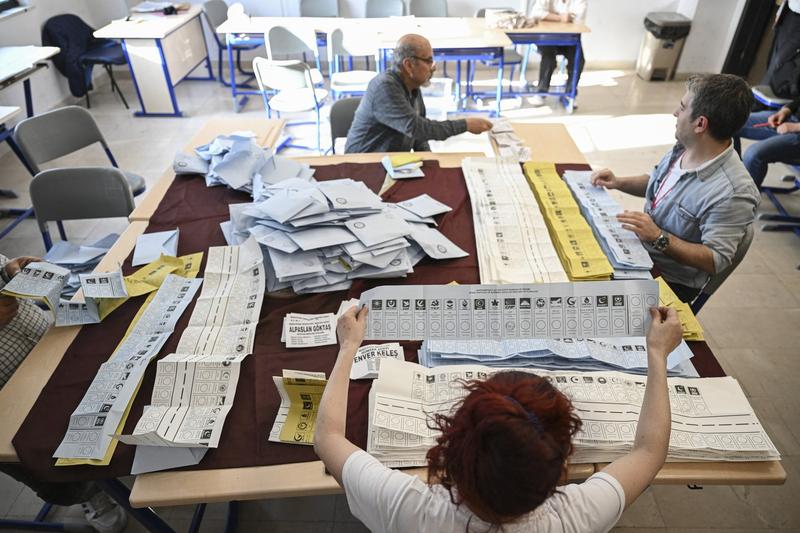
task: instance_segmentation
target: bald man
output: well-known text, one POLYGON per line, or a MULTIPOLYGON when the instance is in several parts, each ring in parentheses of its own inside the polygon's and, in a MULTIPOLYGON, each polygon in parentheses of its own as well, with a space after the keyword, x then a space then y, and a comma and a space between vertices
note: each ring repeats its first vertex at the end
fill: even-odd
POLYGON ((427 119, 420 87, 428 85, 436 67, 430 42, 420 35, 408 34, 399 40, 394 51, 394 68, 377 76, 369 83, 367 91, 362 98, 349 131, 345 151, 349 153, 384 152, 430 151, 428 140, 441 140, 467 131, 477 134, 489 130, 493 124, 487 119, 474 117, 458 120, 436 121, 427 119))

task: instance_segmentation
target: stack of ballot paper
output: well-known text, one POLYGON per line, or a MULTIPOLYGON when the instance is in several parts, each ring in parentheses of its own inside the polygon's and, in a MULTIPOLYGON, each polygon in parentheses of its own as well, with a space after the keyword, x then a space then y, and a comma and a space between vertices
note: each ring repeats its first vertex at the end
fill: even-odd
POLYGON ((223 223, 222 229, 229 243, 236 244, 251 236, 262 245, 266 261, 268 290, 273 291, 291 287, 295 293, 324 292, 348 289, 355 278, 381 278, 404 277, 413 270, 413 266, 427 255, 435 259, 459 258, 468 255, 432 226, 437 224, 433 217, 452 209, 426 194, 397 204, 386 203, 361 182, 345 179, 320 182, 292 178, 264 187, 264 200, 247 204, 230 204, 230 222, 223 223))
MULTIPOLYGON (((370 392, 367 451, 389 467, 426 466, 426 455, 439 433, 430 423, 433 414, 451 414, 466 392, 459 381, 482 380, 503 369, 476 365, 446 366, 429 369, 416 364, 393 359, 384 359, 370 392)), ((733 378, 668 378, 672 424, 668 461, 751 461, 780 460, 780 455, 761 425, 738 384, 733 378)), ((574 452, 570 460, 575 463, 600 463, 614 460, 628 452, 632 447, 644 394, 646 378, 617 372, 576 372, 516 369, 541 375, 571 399, 583 422, 582 430, 573 439, 574 452)))
POLYGON ((382 164, 386 170, 390 178, 395 179, 406 179, 411 178, 424 177, 422 170, 422 156, 417 154, 410 153, 390 156, 385 156, 382 160, 382 164))
POLYGON ((296 178, 306 181, 312 178, 314 172, 309 166, 274 154, 271 148, 262 148, 256 143, 253 132, 240 132, 230 135, 220 135, 210 143, 197 147, 194 154, 178 153, 173 163, 173 169, 176 174, 204 174, 208 186, 226 185, 231 188, 251 193, 256 201, 261 200, 262 189, 267 185, 273 184, 285 179, 296 178))
POLYGON ((30 262, 5 285, 0 293, 7 296, 32 300, 41 302, 53 312, 57 308, 61 291, 69 276, 69 270, 46 262, 30 262))
POLYGON ((676 308, 683 330, 683 339, 693 341, 705 341, 702 327, 693 312, 689 304, 681 301, 675 294, 667 283, 660 277, 656 278, 659 285, 659 300, 661 306, 676 308))
MULTIPOLYGON (((492 367, 523 368, 527 367, 551 370, 594 371, 607 370, 618 370, 633 374, 646 374, 648 365, 645 337, 617 337, 613 338, 574 339, 511 339, 498 341, 492 340, 431 340, 423 342, 418 354, 419 363, 427 367, 467 364, 479 364, 492 367)), ((693 354, 686 343, 682 342, 667 358, 668 373, 672 376, 699 377, 694 368, 689 362, 693 354)))
POLYGON ((515 132, 510 122, 506 119, 499 119, 494 121, 493 126, 489 133, 491 139, 496 143, 500 157, 517 159, 519 162, 523 163, 531 159, 531 149, 523 144, 523 142, 515 132))
POLYGON ((596 187, 591 184, 591 171, 566 171, 563 176, 581 208, 582 212, 591 225, 598 239, 613 267, 615 279, 651 279, 650 272, 653 266, 651 258, 638 237, 634 232, 623 229, 616 216, 623 211, 622 206, 602 187, 596 187))
POLYGON ((551 163, 529 162, 524 165, 525 174, 541 208, 554 245, 570 280, 601 280, 610 279, 613 269, 595 237, 591 228, 584 218, 568 187, 556 172, 555 165, 551 163))
POLYGON ((471 202, 481 282, 487 284, 546 282, 567 281, 567 276, 552 242, 539 206, 524 177, 518 161, 513 158, 465 158, 461 163, 471 202))
POLYGON ((327 382, 325 374, 320 372, 309 372, 290 370, 283 370, 282 376, 273 376, 273 381, 278 391, 281 401, 275 421, 269 435, 268 440, 272 442, 280 442, 305 445, 313 445, 313 438, 317 413, 322 394, 327 382))
POLYGON ((43 256, 44 261, 68 269, 70 274, 61 292, 60 299, 70 299, 80 287, 79 274, 92 272, 110 248, 115 243, 119 236, 115 234, 110 234, 89 245, 80 245, 67 241, 57 241, 49 251, 43 256))

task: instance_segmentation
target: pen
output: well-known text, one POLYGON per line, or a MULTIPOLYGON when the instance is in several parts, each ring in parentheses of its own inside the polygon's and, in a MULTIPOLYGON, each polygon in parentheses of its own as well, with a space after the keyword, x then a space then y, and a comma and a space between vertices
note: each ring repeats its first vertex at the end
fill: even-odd
POLYGON ((770 124, 767 122, 762 123, 756 124, 752 126, 753 128, 770 127, 770 124))

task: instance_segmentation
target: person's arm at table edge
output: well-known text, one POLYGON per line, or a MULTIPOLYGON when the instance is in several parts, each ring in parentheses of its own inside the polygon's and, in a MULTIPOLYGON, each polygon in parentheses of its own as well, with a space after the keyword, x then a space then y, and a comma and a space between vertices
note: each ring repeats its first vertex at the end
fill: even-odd
POLYGON ((345 437, 347 406, 350 376, 354 357, 363 339, 366 323, 367 309, 365 305, 357 314, 357 307, 350 308, 339 320, 337 331, 340 348, 335 364, 323 393, 318 411, 314 436, 314 451, 320 457, 329 473, 342 485, 342 474, 345 463, 350 455, 361 449, 345 437))
POLYGON ((647 382, 632 449, 629 453, 606 466, 602 471, 614 477, 621 485, 625 494, 625 508, 629 507, 650 484, 662 467, 667 456, 671 427, 671 414, 667 380, 666 359, 680 342, 682 333, 680 322, 674 309, 661 307, 650 309, 652 322, 647 337, 647 349, 648 365, 647 382))
POLYGON ((374 115, 377 121, 394 130, 414 139, 431 140, 444 140, 450 137, 467 131, 467 123, 466 119, 436 121, 420 116, 415 108, 411 106, 402 90, 393 85, 386 83, 379 88, 380 92, 372 102, 374 115))
POLYGON ((616 189, 629 194, 640 197, 644 197, 646 192, 647 186, 650 179, 650 175, 646 174, 624 177, 618 177, 609 169, 605 168, 592 173, 591 180, 592 185, 609 189, 616 189))

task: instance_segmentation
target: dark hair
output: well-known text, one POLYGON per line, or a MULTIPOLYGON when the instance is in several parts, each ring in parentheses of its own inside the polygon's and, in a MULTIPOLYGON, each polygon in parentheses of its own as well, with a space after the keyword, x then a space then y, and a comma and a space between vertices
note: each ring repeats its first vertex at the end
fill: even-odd
POLYGON ((745 123, 749 115, 753 102, 752 92, 747 82, 737 76, 729 74, 700 74, 691 76, 687 82, 687 90, 692 93, 691 110, 691 117, 693 121, 700 116, 705 116, 708 120, 708 129, 711 136, 718 140, 730 139, 745 123))
POLYGON ((465 503, 476 516, 493 525, 508 523, 533 510, 553 494, 572 449, 571 438, 582 426, 569 399, 542 377, 529 373, 509 371, 497 373, 485 381, 472 381, 464 384, 468 392, 453 416, 436 414, 432 424, 441 431, 436 445, 427 452, 429 482, 442 484, 449 492, 454 504, 465 503))

